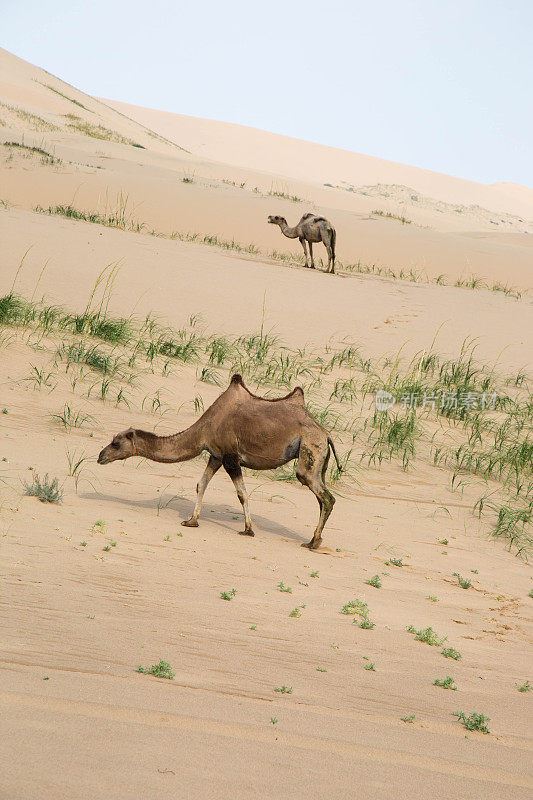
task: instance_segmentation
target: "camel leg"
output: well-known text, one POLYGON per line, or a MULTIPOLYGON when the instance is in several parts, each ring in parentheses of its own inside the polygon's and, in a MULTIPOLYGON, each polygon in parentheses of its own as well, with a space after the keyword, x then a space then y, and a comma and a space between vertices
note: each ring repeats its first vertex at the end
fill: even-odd
POLYGON ((210 456, 207 466, 200 480, 197 485, 197 499, 196 504, 190 519, 184 520, 181 524, 187 527, 198 527, 198 518, 200 514, 204 493, 211 479, 222 465, 221 461, 212 456, 210 456))
POLYGON ((225 457, 223 463, 226 471, 230 477, 235 487, 238 497, 243 509, 245 524, 245 528, 240 535, 255 536, 254 532, 252 528, 252 521, 249 513, 248 496, 245 487, 241 468, 236 457, 225 457))
POLYGON ((304 267, 308 267, 308 257, 306 245, 306 241, 304 238, 300 238, 299 240, 302 245, 304 252, 305 263, 304 267))
POLYGON ((313 256, 312 246, 312 242, 309 241, 308 244, 310 256, 311 266, 311 268, 315 268, 313 256))
POLYGON ((327 488, 324 483, 329 457, 329 448, 326 443, 326 452, 317 457, 311 449, 302 443, 296 473, 298 480, 312 491, 317 498, 320 510, 319 520, 311 540, 307 543, 303 543, 302 546, 311 549, 316 549, 320 546, 322 539, 321 535, 326 522, 331 513, 336 499, 327 488))

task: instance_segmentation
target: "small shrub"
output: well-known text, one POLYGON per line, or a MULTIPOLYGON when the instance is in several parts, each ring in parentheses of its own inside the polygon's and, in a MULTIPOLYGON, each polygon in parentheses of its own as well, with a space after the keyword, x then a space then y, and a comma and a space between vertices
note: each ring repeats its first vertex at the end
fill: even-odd
POLYGON ((292 593, 292 588, 284 585, 283 581, 281 581, 277 586, 277 587, 280 592, 291 593, 292 593))
POLYGON ((296 607, 289 613, 289 617, 296 618, 301 617, 301 613, 300 609, 296 607))
POLYGON ((357 615, 359 619, 354 619, 353 622, 359 624, 359 627, 366 629, 371 629, 375 627, 375 623, 370 620, 368 616, 368 606, 365 602, 358 599, 355 599, 342 607, 341 612, 348 615, 357 615))
POLYGON ((402 567, 404 566, 403 561, 401 558, 397 559, 395 558, 391 558, 390 560, 386 562, 386 565, 393 565, 398 567, 402 567))
POLYGON ((447 648, 444 648, 441 652, 442 655, 447 658, 451 658, 454 660, 460 660, 462 657, 460 653, 458 651, 451 647, 447 648))
POLYGON ((236 589, 233 589, 228 592, 224 592, 226 591, 220 593, 220 598, 227 601, 231 601, 236 594, 237 593, 236 589))
POLYGON ((277 718, 272 716, 270 719, 271 724, 275 725, 276 723, 277 725, 278 720, 277 718))
POLYGON ((430 595, 425 599, 428 599, 433 602, 438 602, 438 598, 435 596, 430 595))
POLYGON ((317 578, 319 577, 319 573, 318 571, 314 571, 310 573, 310 576, 313 578, 317 578))
POLYGON ((274 691, 283 694, 292 694, 293 690, 292 687, 288 687, 284 685, 280 686, 282 687, 275 687, 274 691))
POLYGON ((453 573, 454 576, 458 579, 458 583, 461 588, 466 589, 470 588, 471 584, 471 582, 469 579, 465 579, 457 573, 453 573))
POLYGON ((140 673, 154 675, 152 676, 169 679, 174 679, 175 675, 170 664, 164 660, 160 660, 158 663, 148 668, 145 668, 140 665, 136 666, 136 671, 140 673))
POLYGON ((381 588, 382 586, 381 579, 380 581, 380 576, 376 574, 370 579, 364 582, 367 584, 374 587, 375 588, 381 588))
POLYGON ((488 722, 491 720, 483 714, 472 712, 468 717, 462 712, 453 712, 453 715, 458 717, 458 721, 462 723, 464 727, 471 731, 475 731, 478 730, 485 734, 489 734, 488 722))
POLYGON ((365 670, 371 671, 375 671, 375 666, 374 662, 370 662, 364 666, 365 670))
POLYGON ((451 676, 448 676, 444 679, 436 679, 433 685, 435 685, 445 689, 457 690, 457 686, 454 680, 451 676))
POLYGON ((430 627, 418 631, 414 629, 414 627, 410 625, 406 629, 415 635, 415 639, 421 642, 426 643, 431 646, 441 646, 445 642, 447 637, 441 637, 430 627))
POLYGON ((317 666, 316 671, 325 672, 327 671, 327 669, 322 667, 318 667, 317 666))
POLYGON ((48 472, 41 481, 38 474, 34 472, 33 481, 31 484, 24 482, 25 494, 29 496, 36 496, 41 502, 58 504, 62 499, 62 493, 59 486, 57 477, 52 480, 49 479, 48 472))
POLYGON ((413 723, 415 719, 416 718, 414 713, 412 713, 412 714, 404 716, 405 717, 400 718, 403 722, 408 723, 413 723))
POLYGON ((525 683, 520 686, 517 687, 519 692, 528 692, 532 690, 533 689, 533 685, 528 681, 530 680, 526 680, 525 683))

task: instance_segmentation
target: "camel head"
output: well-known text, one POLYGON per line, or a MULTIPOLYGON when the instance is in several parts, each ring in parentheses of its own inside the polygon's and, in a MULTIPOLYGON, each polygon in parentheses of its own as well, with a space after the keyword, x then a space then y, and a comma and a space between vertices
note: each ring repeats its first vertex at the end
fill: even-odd
POLYGON ((270 215, 268 218, 268 223, 275 224, 280 225, 278 226, 284 225, 282 224, 287 225, 287 222, 285 218, 281 216, 275 215, 270 215))
POLYGON ((115 435, 110 444, 100 451, 97 461, 98 464, 105 465, 117 460, 124 460, 131 456, 137 455, 137 452, 134 439, 134 428, 129 429, 115 435))

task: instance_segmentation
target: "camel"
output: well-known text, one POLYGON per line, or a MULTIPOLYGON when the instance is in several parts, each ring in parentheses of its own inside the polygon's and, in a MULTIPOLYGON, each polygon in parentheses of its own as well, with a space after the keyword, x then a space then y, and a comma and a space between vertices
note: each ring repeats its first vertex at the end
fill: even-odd
POLYGON ((306 246, 308 242, 311 264, 311 268, 315 269, 312 247, 313 243, 324 242, 328 255, 328 266, 326 272, 334 274, 336 231, 330 222, 321 216, 317 216, 311 213, 305 213, 294 228, 289 227, 285 218, 277 215, 267 217, 269 223, 278 225, 285 236, 292 239, 298 238, 303 247, 306 267, 308 267, 308 258, 306 246))
POLYGON ((169 436, 158 436, 153 433, 131 428, 114 436, 110 444, 101 451, 97 462, 102 465, 134 456, 138 456, 165 463, 183 462, 194 458, 205 450, 209 455, 207 466, 197 486, 197 500, 190 518, 181 523, 188 527, 197 527, 204 494, 210 480, 222 465, 232 481, 243 509, 245 526, 242 535, 254 536, 241 467, 245 466, 257 470, 274 469, 298 458, 296 474, 298 480, 315 494, 320 508, 319 520, 311 540, 301 545, 313 550, 320 546, 324 526, 332 510, 335 499, 324 483, 331 448, 340 472, 341 468, 331 436, 313 418, 305 406, 303 389, 299 386, 283 398, 269 399, 256 396, 247 389, 240 374, 234 374, 228 387, 213 403, 198 420, 185 430, 169 436))

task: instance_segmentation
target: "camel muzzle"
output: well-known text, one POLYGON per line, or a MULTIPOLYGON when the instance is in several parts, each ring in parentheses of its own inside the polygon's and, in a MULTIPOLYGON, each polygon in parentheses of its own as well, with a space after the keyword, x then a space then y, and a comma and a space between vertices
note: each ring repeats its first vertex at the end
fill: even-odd
POLYGON ((108 463, 108 461, 105 454, 105 449, 99 453, 97 461, 98 464, 103 465, 108 463))

